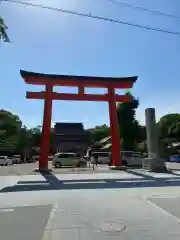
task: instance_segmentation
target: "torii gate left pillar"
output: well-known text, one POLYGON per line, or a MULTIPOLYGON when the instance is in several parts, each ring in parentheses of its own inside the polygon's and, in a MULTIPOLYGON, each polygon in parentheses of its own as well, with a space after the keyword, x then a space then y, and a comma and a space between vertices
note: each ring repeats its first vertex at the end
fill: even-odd
POLYGON ((52 109, 52 97, 51 97, 53 90, 53 86, 48 84, 46 86, 44 108, 43 122, 42 129, 41 145, 40 150, 40 154, 39 169, 41 170, 48 169, 48 159, 50 148, 50 141, 51 127, 52 109))
POLYGON ((39 169, 40 171, 48 169, 48 159, 50 147, 51 115, 52 117, 52 101, 55 100, 93 101, 104 101, 108 102, 109 106, 109 112, 110 126, 112 141, 112 155, 113 165, 118 166, 121 164, 120 143, 120 139, 118 131, 118 125, 116 107, 116 102, 129 102, 133 99, 129 96, 125 95, 118 95, 114 92, 116 88, 124 88, 128 89, 132 87, 134 82, 137 80, 137 77, 121 78, 90 77, 78 76, 58 75, 54 75, 35 73, 23 71, 21 69, 21 75, 25 80, 26 84, 41 85, 45 85, 46 88, 45 91, 39 92, 27 92, 27 98, 32 99, 40 99, 45 101, 44 106, 44 111, 42 131, 42 138, 40 152, 39 169), (78 94, 69 94, 53 92, 53 87, 59 85, 64 86, 78 87, 78 94), (108 90, 107 94, 102 95, 98 94, 85 94, 85 87, 103 88, 107 88, 108 90))

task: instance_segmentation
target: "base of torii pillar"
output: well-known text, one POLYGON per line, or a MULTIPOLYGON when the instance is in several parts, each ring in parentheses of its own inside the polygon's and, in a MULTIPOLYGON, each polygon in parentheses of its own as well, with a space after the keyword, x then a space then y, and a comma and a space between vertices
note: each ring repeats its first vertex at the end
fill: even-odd
POLYGON ((34 172, 44 173, 47 174, 52 172, 52 169, 44 168, 40 169, 42 168, 38 168, 34 169, 34 172))
POLYGON ((113 170, 117 170, 122 171, 126 170, 126 166, 121 165, 119 166, 110 166, 110 169, 113 170))

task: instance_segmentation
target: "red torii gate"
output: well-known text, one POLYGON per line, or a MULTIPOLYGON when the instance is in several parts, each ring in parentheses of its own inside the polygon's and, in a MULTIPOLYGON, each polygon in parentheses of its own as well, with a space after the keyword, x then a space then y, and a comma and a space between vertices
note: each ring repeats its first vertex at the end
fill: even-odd
POLYGON ((46 89, 45 91, 37 92, 26 92, 26 98, 31 99, 40 99, 45 101, 44 108, 44 113, 42 131, 42 138, 40 151, 39 170, 44 170, 48 169, 48 158, 50 147, 50 131, 51 127, 52 105, 52 100, 63 100, 86 101, 104 101, 108 102, 109 106, 109 110, 110 126, 112 141, 112 157, 114 166, 119 166, 121 162, 120 147, 120 138, 118 132, 118 125, 116 107, 116 102, 129 102, 132 100, 131 96, 123 95, 119 95, 115 94, 115 89, 127 89, 131 88, 137 79, 137 77, 118 78, 106 77, 75 76, 67 75, 60 75, 44 74, 31 72, 20 70, 20 73, 26 84, 39 85, 45 85, 46 89), (53 86, 65 86, 78 87, 78 94, 65 93, 61 93, 53 92, 53 86), (107 94, 102 95, 98 94, 85 94, 85 87, 96 88, 107 88, 108 90, 107 94))

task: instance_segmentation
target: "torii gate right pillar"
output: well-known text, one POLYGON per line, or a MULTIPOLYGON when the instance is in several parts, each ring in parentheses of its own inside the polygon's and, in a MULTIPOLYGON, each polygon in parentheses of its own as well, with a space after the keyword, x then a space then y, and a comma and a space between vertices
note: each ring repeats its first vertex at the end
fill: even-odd
POLYGON ((108 94, 110 98, 109 103, 108 101, 109 107, 109 111, 110 127, 112 142, 112 162, 114 166, 119 166, 121 165, 121 161, 120 144, 120 139, 118 127, 117 111, 116 107, 115 90, 114 88, 108 88, 108 94))

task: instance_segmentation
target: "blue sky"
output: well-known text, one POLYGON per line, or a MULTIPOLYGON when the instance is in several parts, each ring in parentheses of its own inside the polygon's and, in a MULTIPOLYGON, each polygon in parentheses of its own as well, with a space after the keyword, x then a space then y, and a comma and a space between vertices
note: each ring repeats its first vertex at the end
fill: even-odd
MULTIPOLYGON (((42 123, 43 106, 43 102, 39 100, 29 100, 25 99, 25 94, 26 90, 40 90, 43 88, 25 85, 20 76, 19 70, 23 69, 38 72, 64 74, 106 76, 138 76, 138 80, 133 89, 132 93, 140 99, 140 105, 137 111, 137 119, 144 124, 144 110, 148 107, 156 107, 156 112, 157 120, 164 114, 172 112, 180 112, 179 98, 180 82, 180 73, 179 69, 180 59, 180 37, 126 26, 119 24, 115 24, 97 20, 83 18, 53 11, 46 10, 10 3, 3 2, 0 6, 0 13, 4 18, 9 28, 8 33, 12 42, 11 44, 1 43, 0 48, 0 108, 6 109, 20 116, 24 124, 31 128, 42 123)), ((36 3, 96 14, 116 19, 138 23, 180 32, 180 20, 172 19, 115 5, 105 0, 24 0, 24 1, 36 3)), ((70 102, 56 101, 53 105, 53 111, 52 122, 64 121, 77 122, 83 122, 85 127, 91 127, 95 125, 109 124, 108 109, 107 103, 83 102, 70 102)), ((180 0, 123 0, 126 2, 180 16, 180 0)), ((75 90, 65 88, 66 93, 75 90)))

